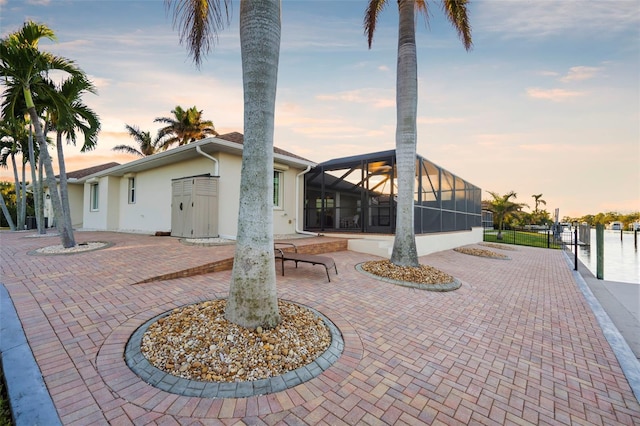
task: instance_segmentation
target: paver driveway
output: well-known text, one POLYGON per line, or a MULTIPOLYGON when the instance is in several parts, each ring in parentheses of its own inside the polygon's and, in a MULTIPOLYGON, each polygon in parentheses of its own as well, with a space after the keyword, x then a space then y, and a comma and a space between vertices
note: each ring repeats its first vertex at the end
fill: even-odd
POLYGON ((507 253, 511 260, 486 259, 449 250, 422 257, 420 262, 443 270, 462 281, 461 289, 444 293, 428 292, 392 285, 361 275, 354 266, 373 257, 350 251, 332 253, 340 273, 328 283, 322 269, 303 265, 278 278, 279 297, 305 304, 322 312, 340 328, 345 340, 345 356, 320 376, 283 392, 241 399, 211 399, 174 395, 148 386, 129 370, 123 360, 124 346, 135 329, 153 316, 178 306, 227 295, 230 271, 135 285, 146 278, 192 267, 231 256, 234 247, 206 247, 185 245, 175 238, 102 232, 76 232, 77 241, 108 241, 115 245, 98 251, 62 256, 30 256, 30 250, 59 243, 57 236, 32 238, 33 233, 1 233, 2 281, 9 292, 63 425, 114 424, 499 424, 640 424, 640 407, 591 310, 575 282, 569 265, 560 251, 520 247, 507 253))

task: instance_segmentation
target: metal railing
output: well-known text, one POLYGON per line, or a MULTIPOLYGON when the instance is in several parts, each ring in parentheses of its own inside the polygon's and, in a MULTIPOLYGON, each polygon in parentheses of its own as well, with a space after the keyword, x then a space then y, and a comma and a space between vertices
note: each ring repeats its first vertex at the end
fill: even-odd
POLYGON ((551 229, 543 229, 523 228, 502 230, 500 233, 497 229, 484 228, 483 241, 517 245, 557 249, 561 249, 567 244, 573 244, 573 233, 567 230, 560 232, 555 232, 551 229))

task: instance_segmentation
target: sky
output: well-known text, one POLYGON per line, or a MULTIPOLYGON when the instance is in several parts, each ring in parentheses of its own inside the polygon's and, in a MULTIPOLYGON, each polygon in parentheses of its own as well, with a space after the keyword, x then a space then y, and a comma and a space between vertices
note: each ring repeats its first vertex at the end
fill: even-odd
MULTIPOLYGON (((541 194, 551 215, 558 208, 561 218, 612 211, 628 213, 640 210, 640 2, 636 0, 472 0, 468 8, 474 47, 467 52, 437 2, 429 2, 430 20, 417 19, 418 88, 417 153, 482 189, 484 199, 490 199, 489 191, 504 194, 515 190, 518 202, 534 207, 533 194, 541 194)), ((83 154, 71 145, 64 149, 68 172, 112 161, 124 163, 136 158, 112 151, 117 144, 136 145, 125 129, 125 123, 155 134, 162 125, 153 119, 170 116, 175 106, 199 108, 219 133, 243 132, 243 100, 239 32, 239 2, 233 1, 230 25, 220 32, 215 44, 198 70, 181 41, 163 0, 19 0, 0 0, 0 36, 17 31, 27 19, 46 24, 55 32, 58 42, 42 41, 39 49, 76 61, 97 87, 99 93, 82 98, 100 117, 102 127, 96 150, 83 154)), ((371 49, 367 45, 362 23, 367 0, 282 0, 282 25, 274 145, 317 163, 336 158, 395 148, 396 113, 395 100, 398 13, 395 1, 391 0, 381 15, 371 49)), ((7 170, 0 170, 0 179, 13 180, 7 170)))

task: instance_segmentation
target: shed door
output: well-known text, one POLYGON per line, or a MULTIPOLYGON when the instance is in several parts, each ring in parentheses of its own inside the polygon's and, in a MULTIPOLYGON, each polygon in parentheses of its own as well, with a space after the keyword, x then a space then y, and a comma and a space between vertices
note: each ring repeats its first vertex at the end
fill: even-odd
POLYGON ((193 185, 193 178, 189 178, 172 181, 172 204, 171 227, 171 235, 181 237, 191 237, 192 229, 192 219, 193 215, 192 211, 193 205, 192 199, 193 185))

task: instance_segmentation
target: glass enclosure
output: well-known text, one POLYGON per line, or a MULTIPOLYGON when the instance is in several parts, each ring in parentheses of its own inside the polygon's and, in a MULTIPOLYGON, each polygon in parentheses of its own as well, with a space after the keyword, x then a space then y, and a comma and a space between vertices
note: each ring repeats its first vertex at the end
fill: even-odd
MULTIPOLYGON (((305 175, 304 229, 310 231, 382 233, 395 233, 395 222, 397 181, 394 150, 380 152, 331 160, 318 165, 305 175)), ((450 231, 467 230, 481 225, 481 189, 418 155, 416 161, 416 176, 414 201, 415 234, 450 231)))

